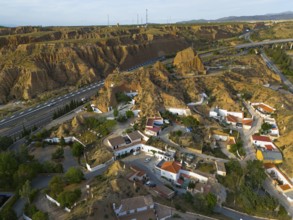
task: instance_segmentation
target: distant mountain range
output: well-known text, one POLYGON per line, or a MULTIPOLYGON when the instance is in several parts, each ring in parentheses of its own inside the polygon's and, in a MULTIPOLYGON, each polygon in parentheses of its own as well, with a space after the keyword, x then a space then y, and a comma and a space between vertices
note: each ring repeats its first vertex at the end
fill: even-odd
POLYGON ((244 21, 254 21, 273 20, 289 20, 293 19, 293 13, 292 11, 288 11, 286 12, 271 14, 260 15, 246 16, 233 16, 225 17, 213 20, 208 20, 202 19, 186 21, 178 22, 179 23, 198 23, 217 22, 230 22, 239 21, 237 22, 244 21))

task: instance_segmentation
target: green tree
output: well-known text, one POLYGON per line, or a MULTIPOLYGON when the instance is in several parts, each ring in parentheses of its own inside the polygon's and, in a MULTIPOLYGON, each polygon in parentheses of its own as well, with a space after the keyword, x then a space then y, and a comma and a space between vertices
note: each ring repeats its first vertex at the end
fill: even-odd
POLYGON ((210 213, 212 212, 215 207, 217 203, 217 199, 215 195, 211 193, 208 193, 205 197, 205 199, 207 207, 207 211, 210 213))
POLYGON ((133 111, 129 110, 130 111, 126 111, 126 116, 127 118, 131 118, 135 116, 134 115, 133 111))
POLYGON ((32 220, 48 220, 48 214, 41 211, 37 211, 32 217, 32 220))
POLYGON ((63 147, 59 147, 54 151, 56 152, 53 152, 51 157, 54 161, 54 159, 57 160, 55 159, 60 159, 64 158, 64 151, 63 147))
POLYGON ((185 125, 183 126, 190 127, 194 130, 198 127, 199 123, 197 119, 192 116, 186 116, 188 117, 184 117, 181 119, 183 124, 185 125))
POLYGON ((13 176, 14 182, 16 186, 20 186, 24 184, 27 180, 31 180, 37 175, 40 170, 41 172, 41 165, 37 162, 29 162, 31 163, 21 164, 20 165, 17 170, 14 174, 13 176))
POLYGON ((63 192, 59 195, 57 200, 59 201, 62 207, 66 207, 69 208, 79 199, 81 195, 81 191, 78 189, 74 191, 65 191, 63 192))
POLYGON ((12 186, 13 184, 13 176, 16 171, 17 171, 18 167, 18 162, 16 159, 15 155, 11 152, 4 152, 0 153, 0 188, 8 188, 12 186))
POLYGON ((62 147, 66 145, 66 143, 64 138, 63 135, 60 139, 60 144, 59 142, 60 146, 62 146, 62 147))
POLYGON ((79 158, 81 157, 84 151, 84 149, 83 145, 78 142, 74 142, 72 146, 72 150, 71 148, 72 154, 73 156, 79 158))
POLYGON ((258 160, 252 160, 254 161, 249 161, 247 162, 247 166, 246 183, 248 183, 251 187, 251 188, 255 189, 255 188, 259 189, 262 185, 264 181, 266 178, 265 170, 264 170, 262 162, 258 160))
POLYGON ((0 219, 3 220, 16 220, 18 219, 15 212, 14 212, 12 208, 5 208, 1 210, 0 215, 0 219))
POLYGON ((266 122, 262 124, 261 129, 262 133, 267 134, 270 130, 272 127, 272 125, 266 122))
POLYGON ((52 178, 49 183, 50 195, 56 198, 63 190, 63 189, 65 185, 64 181, 62 177, 63 176, 56 176, 52 177, 52 178))
POLYGON ((32 189, 30 183, 30 182, 28 179, 19 191, 20 196, 25 199, 26 199, 29 204, 31 203, 30 197, 32 193, 32 189))
POLYGON ((115 118, 119 115, 119 110, 116 108, 114 108, 113 114, 115 118))
POLYGON ((1 150, 4 151, 10 146, 13 144, 13 139, 10 137, 5 136, 1 137, 0 135, 0 152, 1 150))
POLYGON ((71 183, 79 183, 83 180, 84 176, 84 175, 80 169, 74 167, 70 167, 72 168, 69 168, 67 172, 65 173, 65 177, 68 182, 71 183))

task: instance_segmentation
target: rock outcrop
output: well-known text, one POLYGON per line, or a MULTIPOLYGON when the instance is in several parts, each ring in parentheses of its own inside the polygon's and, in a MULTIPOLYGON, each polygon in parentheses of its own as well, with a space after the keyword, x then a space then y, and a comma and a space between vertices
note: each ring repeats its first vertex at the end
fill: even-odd
POLYGON ((197 54, 195 53, 191 47, 177 53, 176 58, 175 56, 173 64, 179 71, 179 72, 184 74, 189 73, 198 73, 205 74, 206 72, 203 64, 201 60, 197 54))

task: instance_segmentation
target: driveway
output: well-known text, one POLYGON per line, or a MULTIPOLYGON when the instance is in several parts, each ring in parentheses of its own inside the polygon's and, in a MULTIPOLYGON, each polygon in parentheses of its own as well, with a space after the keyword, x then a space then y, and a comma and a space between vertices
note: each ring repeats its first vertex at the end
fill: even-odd
POLYGON ((122 160, 124 162, 129 165, 133 165, 145 171, 150 179, 155 183, 158 185, 162 185, 163 184, 162 182, 155 173, 154 165, 158 163, 156 162, 160 162, 157 159, 149 155, 145 154, 141 152, 140 154, 135 156, 133 155, 127 157, 122 160), (145 159, 149 157, 152 158, 150 162, 146 163, 145 160, 145 159))
POLYGON ((232 209, 224 207, 221 207, 217 205, 214 210, 214 211, 226 216, 232 219, 243 220, 264 220, 267 218, 261 218, 250 216, 244 213, 242 213, 232 209))
POLYGON ((64 159, 62 163, 64 171, 64 173, 71 167, 78 167, 80 166, 78 162, 77 158, 76 158, 72 155, 71 150, 69 146, 65 146, 67 147, 64 147, 64 159))
MULTIPOLYGON (((55 174, 40 174, 36 178, 35 177, 31 183, 32 188, 35 189, 42 189, 48 187, 48 185, 51 179, 54 175, 55 174)), ((26 203, 25 199, 21 198, 19 198, 13 206, 13 209, 18 217, 20 217, 23 213, 24 207, 26 203)))

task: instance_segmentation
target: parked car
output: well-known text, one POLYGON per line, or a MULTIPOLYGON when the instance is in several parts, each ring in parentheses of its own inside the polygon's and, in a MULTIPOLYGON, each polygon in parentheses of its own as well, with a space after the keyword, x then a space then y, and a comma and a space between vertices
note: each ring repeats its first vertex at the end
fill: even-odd
POLYGON ((141 153, 139 151, 135 151, 134 150, 133 155, 137 155, 141 153))
POLYGON ((151 158, 146 158, 145 160, 145 164, 146 163, 151 161, 151 158))
POLYGON ((151 181, 147 181, 146 184, 147 186, 151 187, 155 187, 157 185, 155 183, 151 181))

